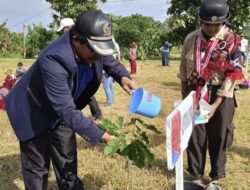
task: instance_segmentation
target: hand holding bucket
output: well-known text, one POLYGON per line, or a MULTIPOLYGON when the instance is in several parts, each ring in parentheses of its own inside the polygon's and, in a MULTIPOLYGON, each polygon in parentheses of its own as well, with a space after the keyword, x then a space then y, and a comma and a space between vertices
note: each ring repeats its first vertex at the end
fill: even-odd
POLYGON ((145 89, 141 88, 136 89, 132 95, 132 97, 130 103, 129 110, 129 114, 134 113, 147 117, 152 118, 156 117, 159 113, 161 109, 161 100, 156 96, 148 92, 145 89))

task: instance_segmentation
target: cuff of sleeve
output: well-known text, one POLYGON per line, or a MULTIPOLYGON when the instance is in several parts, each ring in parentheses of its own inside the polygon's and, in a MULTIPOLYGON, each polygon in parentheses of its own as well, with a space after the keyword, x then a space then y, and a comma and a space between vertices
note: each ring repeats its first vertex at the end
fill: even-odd
POLYGON ((222 83, 221 87, 218 89, 217 94, 219 96, 227 97, 228 98, 232 98, 234 94, 235 82, 236 84, 236 82, 230 79, 226 78, 222 83))
POLYGON ((233 92, 229 92, 224 90, 218 89, 217 94, 219 96, 230 98, 233 98, 234 93, 233 92))
POLYGON ((118 78, 114 78, 116 82, 120 84, 121 86, 121 79, 122 77, 126 77, 130 79, 131 80, 132 79, 130 75, 128 74, 129 75, 125 75, 123 76, 118 78))
POLYGON ((94 146, 102 141, 102 136, 103 136, 105 132, 104 131, 100 129, 101 130, 98 130, 96 135, 95 138, 90 139, 89 143, 93 146, 94 146))

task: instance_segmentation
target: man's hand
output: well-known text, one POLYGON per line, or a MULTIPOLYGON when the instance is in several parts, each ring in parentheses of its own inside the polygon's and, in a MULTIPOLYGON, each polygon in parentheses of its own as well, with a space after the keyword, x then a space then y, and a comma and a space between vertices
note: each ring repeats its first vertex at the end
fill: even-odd
POLYGON ((105 132, 103 136, 102 137, 102 141, 106 143, 107 143, 112 140, 116 138, 115 136, 108 134, 110 133, 105 132))
POLYGON ((122 77, 121 80, 121 85, 124 90, 130 95, 132 94, 132 90, 138 89, 137 88, 137 87, 136 83, 127 77, 122 77))

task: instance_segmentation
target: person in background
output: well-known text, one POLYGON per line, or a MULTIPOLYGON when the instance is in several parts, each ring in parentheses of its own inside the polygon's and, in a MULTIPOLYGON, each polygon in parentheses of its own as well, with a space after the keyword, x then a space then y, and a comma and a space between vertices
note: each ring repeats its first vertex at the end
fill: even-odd
MULTIPOLYGON (((106 106, 108 107, 112 107, 114 98, 113 82, 113 78, 110 76, 104 71, 103 72, 103 78, 102 83, 103 81, 103 86, 106 96, 106 106)), ((113 54, 113 57, 119 61, 120 61, 120 50, 119 46, 115 41, 114 44, 115 42, 115 47, 116 53, 113 54)))
POLYGON ((170 50, 172 46, 172 44, 170 44, 170 43, 166 41, 164 45, 160 48, 160 50, 162 53, 162 66, 169 66, 169 60, 170 50))
POLYGON ((59 190, 83 190, 84 186, 77 174, 77 148, 75 132, 85 139, 93 146, 101 142, 108 142, 116 137, 104 131, 92 120, 84 116, 81 110, 87 105, 90 99, 96 92, 100 85, 102 77, 102 70, 104 69, 106 73, 114 78, 128 94, 131 94, 133 89, 137 88, 125 67, 117 60, 112 56, 116 47, 113 42, 112 27, 111 21, 107 15, 97 10, 89 10, 83 12, 77 17, 75 25, 67 32, 42 51, 38 58, 5 98, 6 110, 12 127, 19 141, 20 145, 21 163, 24 183, 27 190, 46 190, 48 187, 48 181, 50 161, 52 162, 59 190))
POLYGON ((24 75, 26 71, 24 67, 23 68, 23 63, 22 62, 18 62, 17 65, 17 67, 15 73, 15 78, 18 80, 24 75))
POLYGON ((243 79, 241 54, 239 50, 240 38, 238 35, 231 33, 225 24, 229 17, 229 7, 226 0, 203 0, 199 9, 198 14, 201 26, 196 30, 188 34, 184 41, 181 57, 180 72, 179 76, 181 81, 181 91, 183 99, 188 95, 190 91, 195 90, 197 94, 197 102, 202 99, 211 105, 211 112, 206 116, 210 119, 207 124, 196 125, 193 129, 191 138, 190 138, 187 150, 188 166, 188 171, 194 178, 195 183, 205 186, 203 176, 205 171, 206 157, 207 149, 209 154, 211 169, 209 175, 212 179, 205 189, 209 190, 221 190, 220 179, 226 177, 226 172, 225 168, 226 164, 227 149, 233 143, 233 120, 236 104, 234 89, 237 80, 243 79))
MULTIPOLYGON (((101 110, 97 101, 95 97, 93 97, 95 96, 91 97, 89 103, 88 103, 93 120, 99 120, 103 118, 103 116, 101 110)), ((73 20, 74 19, 68 18, 63 18, 60 23, 60 25, 57 31, 58 32, 63 34, 69 31, 71 27, 75 24, 73 20)))
POLYGON ((129 61, 131 70, 131 74, 136 74, 137 68, 136 57, 137 59, 137 46, 136 42, 133 41, 131 44, 131 48, 129 50, 129 61))
POLYGON ((248 55, 248 59, 247 64, 248 62, 246 71, 249 72, 250 72, 250 66, 249 68, 250 63, 249 65, 250 53, 249 54, 250 50, 250 41, 248 41, 248 50, 247 48, 248 55))
POLYGON ((70 28, 75 24, 73 20, 74 19, 68 18, 64 18, 60 21, 60 25, 58 29, 57 28, 57 32, 63 34, 69 31, 70 28))
POLYGON ((247 66, 248 58, 248 40, 244 38, 244 34, 242 33, 240 34, 241 40, 240 51, 242 52, 243 60, 243 66, 245 67, 247 66))
POLYGON ((7 95, 13 87, 15 84, 17 80, 18 79, 12 76, 13 75, 8 74, 5 79, 3 84, 2 85, 1 87, 0 85, 0 109, 5 110, 6 110, 5 101, 6 100, 4 100, 7 95))

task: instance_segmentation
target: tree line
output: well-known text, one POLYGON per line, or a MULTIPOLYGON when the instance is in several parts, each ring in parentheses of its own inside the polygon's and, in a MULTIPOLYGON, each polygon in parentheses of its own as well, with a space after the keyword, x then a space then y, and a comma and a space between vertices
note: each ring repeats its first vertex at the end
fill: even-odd
MULTIPOLYGON (((160 54, 159 47, 166 41, 168 41, 176 46, 181 46, 186 35, 199 26, 199 21, 197 12, 197 8, 200 6, 201 0, 188 1, 184 0, 171 0, 171 7, 165 12, 170 16, 163 22, 155 21, 153 18, 137 14, 125 17, 112 15, 109 15, 112 21, 115 38, 119 45, 124 57, 126 58, 131 41, 136 41, 138 45, 138 59, 145 59, 158 57, 160 54)), ((52 8, 60 14, 60 16, 56 15, 53 16, 53 21, 50 26, 50 29, 46 29, 41 23, 37 25, 28 26, 28 34, 24 45, 24 34, 12 32, 6 27, 6 23, 0 23, 0 57, 15 57, 23 55, 24 47, 27 51, 26 58, 34 58, 50 43, 58 37, 56 30, 57 26, 59 26, 60 18, 70 17, 71 18, 76 18, 79 12, 94 8, 98 8, 97 4, 97 0, 45 0, 50 3, 52 8)), ((240 0, 227 0, 230 7, 230 16, 229 21, 233 26, 234 30, 239 33, 243 31, 245 35, 249 40, 250 34, 249 26, 250 20, 250 1, 240 0)), ((108 0, 101 0, 102 2, 106 2, 108 0)))

